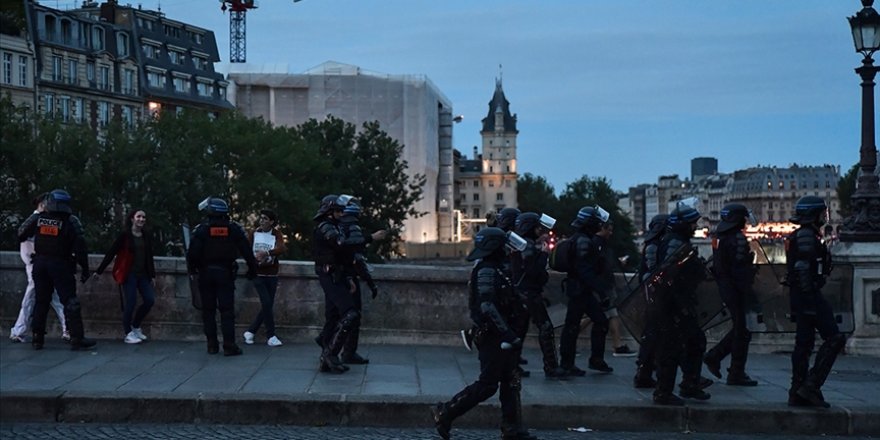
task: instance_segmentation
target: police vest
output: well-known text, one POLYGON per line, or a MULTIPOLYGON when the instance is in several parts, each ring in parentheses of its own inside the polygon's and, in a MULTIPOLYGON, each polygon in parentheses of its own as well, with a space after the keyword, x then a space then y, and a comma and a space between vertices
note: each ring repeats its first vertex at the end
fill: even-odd
POLYGON ((71 235, 73 228, 69 219, 69 215, 41 213, 36 222, 36 229, 34 239, 34 244, 35 254, 44 256, 61 257, 70 257, 72 254, 73 238, 71 235))
POLYGON ((230 262, 235 260, 239 254, 235 242, 235 238, 233 227, 235 225, 227 221, 211 221, 206 224, 202 224, 202 228, 206 228, 205 234, 204 261, 209 262, 230 262))

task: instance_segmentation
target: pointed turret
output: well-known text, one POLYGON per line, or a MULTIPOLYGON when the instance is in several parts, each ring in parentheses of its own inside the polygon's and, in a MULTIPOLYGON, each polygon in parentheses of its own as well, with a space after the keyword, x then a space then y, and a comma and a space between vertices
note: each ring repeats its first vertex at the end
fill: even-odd
POLYGON ((509 107, 510 104, 505 97, 501 80, 496 78, 496 86, 492 99, 489 103, 489 111, 487 116, 482 121, 482 128, 481 133, 493 132, 500 129, 501 131, 508 132, 517 133, 516 124, 517 118, 515 114, 511 115, 509 107))

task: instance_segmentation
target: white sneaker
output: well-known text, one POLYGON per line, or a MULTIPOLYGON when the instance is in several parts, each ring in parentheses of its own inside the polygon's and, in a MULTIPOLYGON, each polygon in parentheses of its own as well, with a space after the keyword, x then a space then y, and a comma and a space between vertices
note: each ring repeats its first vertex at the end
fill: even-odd
POLYGON ((145 336, 140 328, 132 328, 132 333, 142 341, 146 341, 148 339, 146 335, 145 336))
POLYGON ((62 333, 62 339, 65 341, 69 341, 71 340, 71 336, 69 332, 70 331, 64 330, 62 333))
POLYGON ((249 345, 255 344, 254 343, 254 333, 250 332, 251 331, 247 331, 243 333, 244 342, 249 345))
POLYGON ((142 342, 142 340, 133 332, 135 331, 131 331, 125 336, 124 341, 127 344, 138 344, 142 342))
POLYGON ((275 336, 273 336, 267 340, 267 345, 271 347, 275 347, 283 345, 281 341, 275 336))

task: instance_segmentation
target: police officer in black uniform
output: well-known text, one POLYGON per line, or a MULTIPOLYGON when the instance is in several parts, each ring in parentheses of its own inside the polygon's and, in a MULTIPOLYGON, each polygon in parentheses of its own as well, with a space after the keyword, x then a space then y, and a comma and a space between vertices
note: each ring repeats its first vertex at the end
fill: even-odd
MULTIPOLYGON (((640 346, 636 363, 637 367, 633 382, 635 388, 653 388, 657 385, 653 377, 657 336, 657 327, 656 308, 653 302, 649 303, 644 315, 644 326, 640 341, 640 346)), ((652 272, 656 270, 660 263, 658 260, 659 246, 667 227, 668 214, 658 214, 651 218, 648 229, 644 237, 641 262, 639 272, 641 283, 647 282, 652 272)), ((642 294, 640 291, 635 294, 642 294)))
POLYGON ((88 349, 96 344, 93 340, 85 338, 80 303, 76 295, 75 273, 77 263, 81 268, 80 279, 83 284, 90 277, 87 249, 80 220, 72 214, 71 197, 66 190, 56 189, 48 194, 46 211, 33 214, 18 229, 18 237, 21 242, 34 236, 34 260, 33 277, 35 285, 35 305, 32 318, 32 326, 33 334, 32 345, 35 350, 43 349, 46 330, 46 320, 53 292, 57 291, 60 300, 64 307, 65 318, 71 337, 70 344, 72 350, 88 349))
POLYGON ((791 312, 796 322, 795 348, 792 354, 792 376, 788 402, 790 406, 813 406, 826 408, 830 406, 824 399, 821 389, 839 353, 846 343, 846 336, 839 331, 831 306, 823 296, 821 290, 831 270, 831 260, 829 251, 821 239, 821 228, 827 216, 827 206, 822 198, 814 196, 804 196, 797 201, 795 215, 790 221, 799 225, 798 229, 788 236, 786 243, 787 270, 787 281, 789 285, 791 312), (815 342, 815 334, 818 331, 823 340, 812 368, 809 368, 809 361, 815 342))
POLYGON ((360 316, 354 297, 359 291, 355 281, 351 276, 351 250, 384 236, 381 230, 370 235, 362 234, 355 237, 345 237, 340 228, 339 222, 344 213, 344 208, 351 200, 351 196, 345 195, 339 196, 332 194, 323 197, 318 210, 313 219, 317 224, 313 232, 313 255, 315 259, 315 271, 325 296, 325 323, 321 333, 323 339, 319 341, 322 348, 319 371, 340 374, 350 369, 339 359, 339 354, 352 331, 359 326, 360 316))
POLYGON ((217 336, 216 311, 220 312, 224 356, 242 355, 242 351, 235 341, 234 284, 237 268, 235 261, 240 254, 248 265, 247 279, 255 279, 258 264, 254 256, 246 234, 241 225, 228 219, 229 208, 225 200, 215 197, 208 197, 199 204, 199 211, 206 216, 202 223, 197 226, 192 235, 191 244, 187 253, 188 272, 199 275, 198 284, 202 302, 202 316, 204 331, 207 341, 207 350, 209 354, 219 353, 219 344, 217 336))
POLYGON ((516 293, 512 282, 503 269, 508 258, 504 247, 509 241, 509 234, 497 227, 488 227, 479 231, 474 240, 475 248, 467 257, 468 261, 479 261, 471 272, 469 300, 470 316, 478 329, 474 341, 478 349, 481 370, 478 380, 455 395, 450 401, 439 403, 432 408, 436 429, 442 438, 449 440, 452 422, 475 406, 491 397, 499 390, 502 415, 501 428, 502 440, 536 440, 522 425, 521 404, 520 397, 521 379, 517 369, 518 348, 522 346, 522 339, 518 336, 528 321, 528 313, 521 296, 516 293))
POLYGON ((731 358, 726 384, 738 386, 756 386, 757 382, 749 377, 745 372, 748 350, 751 334, 746 325, 746 310, 753 298, 752 286, 757 269, 754 263, 754 253, 750 251, 749 243, 743 232, 747 219, 751 214, 746 206, 732 202, 721 209, 721 222, 716 228, 713 243, 713 270, 720 294, 731 315, 733 325, 718 344, 707 352, 704 362, 710 372, 717 378, 721 378, 721 361, 729 354, 731 358))
POLYGON ((553 324, 549 317, 543 295, 543 289, 549 278, 547 270, 548 250, 548 244, 545 239, 547 233, 556 222, 552 217, 531 212, 519 214, 515 223, 515 232, 526 240, 526 248, 521 252, 515 251, 510 254, 512 278, 515 282, 516 290, 525 298, 532 322, 538 328, 538 339, 543 359, 543 367, 546 378, 555 379, 566 378, 565 370, 560 367, 558 362, 553 324))
POLYGON ((706 400, 710 397, 701 384, 701 365, 706 346, 706 337, 700 326, 696 310, 696 289, 699 283, 706 278, 705 269, 690 241, 695 231, 700 214, 695 208, 680 204, 668 217, 668 229, 659 246, 657 260, 661 262, 659 268, 669 274, 668 284, 660 287, 652 296, 655 303, 658 335, 656 352, 657 384, 652 398, 655 403, 663 405, 683 405, 683 400, 673 393, 677 366, 681 366, 683 379, 680 388, 681 397, 706 400), (691 251, 683 257, 679 257, 681 251, 691 251))
POLYGON ((613 286, 601 272, 604 266, 601 262, 599 243, 595 238, 595 234, 610 220, 609 213, 597 205, 582 207, 571 224, 577 231, 569 240, 575 240, 574 246, 575 250, 574 268, 567 274, 565 292, 569 299, 565 321, 561 336, 560 351, 560 361, 562 368, 566 369, 568 376, 584 376, 586 372, 574 365, 577 338, 580 332, 580 321, 585 313, 592 321, 591 340, 591 354, 587 368, 610 374, 613 370, 604 360, 605 343, 610 321, 603 310, 609 305, 613 286))

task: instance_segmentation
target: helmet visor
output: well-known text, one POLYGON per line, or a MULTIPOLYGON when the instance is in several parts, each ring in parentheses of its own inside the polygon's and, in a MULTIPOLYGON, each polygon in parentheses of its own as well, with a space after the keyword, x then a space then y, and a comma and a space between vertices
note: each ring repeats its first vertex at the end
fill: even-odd
POLYGON ((206 211, 209 205, 211 196, 207 197, 202 201, 198 204, 198 208, 199 212, 201 212, 206 211))
POLYGON ((598 216, 602 223, 606 223, 609 221, 610 217, 610 213, 601 207, 597 205, 595 207, 597 216, 598 216))
POLYGON ((758 225, 758 221, 756 217, 752 211, 748 209, 747 219, 748 223, 753 227, 757 226, 758 225))
POLYGON ((539 219, 540 225, 549 230, 553 229, 555 225, 556 221, 556 219, 546 214, 542 214, 540 218, 539 219))
POLYGON ((519 252, 524 251, 527 245, 527 242, 524 238, 512 231, 509 231, 507 235, 506 247, 511 251, 517 251, 519 252))

